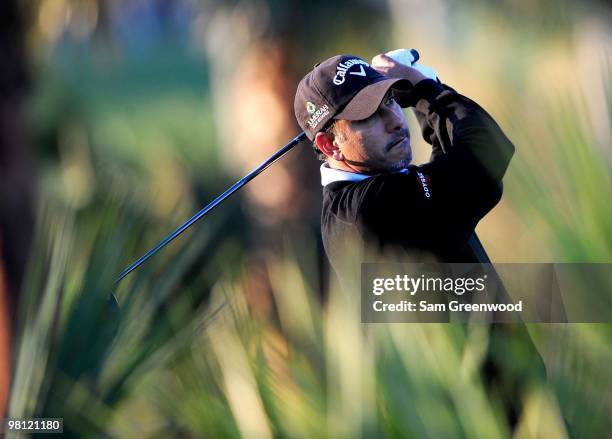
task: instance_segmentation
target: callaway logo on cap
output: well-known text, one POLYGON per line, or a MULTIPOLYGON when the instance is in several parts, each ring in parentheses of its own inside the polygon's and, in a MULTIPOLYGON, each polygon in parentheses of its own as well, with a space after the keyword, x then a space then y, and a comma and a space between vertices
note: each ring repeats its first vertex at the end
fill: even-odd
POLYGON ((331 119, 359 120, 365 119, 372 115, 377 109, 388 90, 392 87, 408 89, 411 85, 409 81, 400 79, 391 79, 374 70, 367 62, 360 58, 352 55, 338 55, 316 65, 299 83, 295 97, 294 106, 295 115, 300 126, 309 138, 313 140, 316 133, 322 130, 331 119))

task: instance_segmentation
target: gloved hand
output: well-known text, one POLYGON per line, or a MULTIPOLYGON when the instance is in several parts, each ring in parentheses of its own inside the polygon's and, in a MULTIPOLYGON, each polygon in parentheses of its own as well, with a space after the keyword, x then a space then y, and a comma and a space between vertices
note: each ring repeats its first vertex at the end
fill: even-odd
MULTIPOLYGON (((417 63, 420 57, 419 52, 415 49, 395 49, 384 54, 392 59, 397 63, 405 65, 413 68, 417 70, 426 77, 438 81, 437 74, 432 68, 417 63)), ((375 64, 374 58, 371 64, 375 64)))

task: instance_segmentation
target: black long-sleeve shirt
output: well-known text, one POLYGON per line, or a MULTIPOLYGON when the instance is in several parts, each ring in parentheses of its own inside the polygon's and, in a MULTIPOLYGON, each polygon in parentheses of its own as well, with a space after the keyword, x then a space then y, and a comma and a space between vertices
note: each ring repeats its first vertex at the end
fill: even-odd
POLYGON ((490 115, 477 104, 446 86, 429 79, 419 82, 402 100, 413 108, 425 140, 432 145, 432 161, 420 166, 409 166, 408 171, 382 174, 365 178, 360 181, 335 181, 325 185, 323 191, 322 232, 325 249, 334 269, 341 275, 346 268, 359 269, 357 263, 374 259, 382 252, 405 255, 412 261, 435 260, 443 262, 482 262, 468 243, 478 222, 498 203, 502 194, 502 178, 514 152, 514 147, 490 115))

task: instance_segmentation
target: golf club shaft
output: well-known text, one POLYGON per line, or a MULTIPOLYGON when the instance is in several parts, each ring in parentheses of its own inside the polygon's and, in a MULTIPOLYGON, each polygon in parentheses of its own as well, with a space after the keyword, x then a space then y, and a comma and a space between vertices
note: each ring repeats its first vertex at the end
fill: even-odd
POLYGON ((145 262, 157 252, 177 237, 188 228, 203 217, 218 205, 254 178, 287 152, 307 137, 302 131, 288 143, 249 173, 230 187, 179 227, 149 250, 142 256, 121 272, 114 284, 116 284, 145 262))

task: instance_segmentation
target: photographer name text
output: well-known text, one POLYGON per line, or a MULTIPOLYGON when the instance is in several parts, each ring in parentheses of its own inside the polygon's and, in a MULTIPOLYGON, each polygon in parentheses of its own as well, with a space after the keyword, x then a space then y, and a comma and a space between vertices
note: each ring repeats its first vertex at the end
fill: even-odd
POLYGON ((522 300, 515 303, 467 303, 457 300, 451 300, 446 303, 440 303, 427 300, 396 300, 391 304, 381 300, 383 295, 387 297, 391 296, 396 299, 398 294, 407 295, 413 299, 415 295, 423 293, 431 294, 438 293, 443 293, 461 297, 467 293, 473 293, 474 297, 486 290, 487 274, 480 277, 430 277, 423 275, 416 277, 399 274, 393 277, 373 279, 371 293, 379 299, 372 302, 372 307, 375 312, 508 312, 523 312, 522 300))

